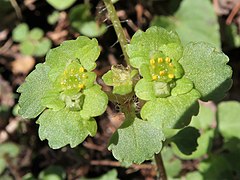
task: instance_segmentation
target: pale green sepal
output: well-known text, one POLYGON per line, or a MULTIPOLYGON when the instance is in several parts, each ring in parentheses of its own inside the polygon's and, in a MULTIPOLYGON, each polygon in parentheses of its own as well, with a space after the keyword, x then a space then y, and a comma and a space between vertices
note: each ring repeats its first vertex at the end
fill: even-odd
POLYGON ((140 30, 135 33, 131 40, 131 43, 127 45, 127 52, 129 56, 131 65, 136 68, 140 68, 143 63, 149 63, 150 58, 157 58, 157 57, 162 55, 163 54, 168 57, 177 61, 182 57, 183 48, 182 47, 181 42, 178 36, 175 32, 171 31, 168 31, 162 28, 158 27, 151 27, 145 32, 144 32, 140 30))
POLYGON ((102 76, 102 78, 105 84, 109 86, 113 86, 113 74, 112 70, 110 70, 102 76))
POLYGON ((108 98, 107 96, 101 89, 98 85, 94 85, 94 86, 88 89, 84 90, 83 94, 85 95, 83 106, 81 111, 80 112, 81 116, 88 119, 88 118, 98 116, 103 114, 107 107, 108 102, 108 98))
POLYGON ((46 57, 46 64, 48 64, 51 68, 50 74, 50 78, 54 81, 59 75, 63 73, 64 69, 72 62, 74 61, 78 61, 87 71, 91 71, 96 67, 96 63, 95 62, 98 57, 100 53, 100 49, 98 45, 98 43, 96 39, 90 39, 84 36, 80 36, 75 40, 69 40, 64 42, 58 47, 50 50, 46 57))
POLYGON ((56 91, 50 90, 52 91, 47 92, 45 96, 43 97, 42 97, 41 101, 41 105, 43 106, 54 110, 57 111, 64 108, 65 107, 65 103, 60 99, 60 93, 56 91))
POLYGON ((199 105, 197 100, 201 97, 200 96, 199 92, 194 89, 191 90, 191 91, 185 94, 180 95, 176 96, 170 96, 166 98, 158 98, 154 100, 147 102, 143 107, 141 111, 141 117, 145 120, 147 120, 153 122, 157 127, 162 128, 177 128, 175 129, 182 128, 189 124, 192 116, 197 114, 199 109, 199 105))
POLYGON ((171 95, 174 96, 175 96, 187 93, 193 89, 193 85, 192 81, 188 80, 190 79, 184 78, 182 78, 176 81, 176 87, 173 88, 171 92, 171 95))
POLYGON ((232 82, 231 78, 232 76, 232 72, 231 67, 225 64, 229 61, 228 57, 221 52, 217 51, 215 48, 208 44, 203 42, 196 43, 189 43, 184 50, 183 57, 178 61, 182 64, 185 74, 183 75, 194 83, 194 87, 200 92, 202 96, 201 99, 205 101, 212 100, 216 101, 222 99, 231 86, 232 82))
POLYGON ((48 73, 51 69, 45 64, 38 64, 37 66, 36 64, 36 69, 30 73, 27 77, 25 81, 17 90, 17 92, 21 93, 21 95, 19 99, 19 104, 20 108, 19 113, 22 117, 27 118, 34 118, 38 116, 45 108, 46 107, 41 104, 41 99, 48 93, 51 88, 52 90, 52 84, 48 77, 48 73))
POLYGON ((136 118, 134 119, 126 119, 119 129, 114 133, 110 141, 110 145, 109 145, 108 149, 111 150, 115 158, 121 162, 129 164, 135 163, 139 164, 146 160, 151 159, 155 153, 159 153, 162 148, 162 143, 165 139, 161 129, 156 128, 152 123, 136 118))
POLYGON ((154 86, 153 82, 148 81, 143 78, 144 79, 139 80, 135 87, 135 90, 134 88, 137 97, 143 100, 151 100, 156 98, 155 93, 153 87, 154 86))
POLYGON ((79 112, 69 111, 65 109, 58 111, 53 111, 48 109, 42 113, 37 122, 40 126, 39 127, 39 136, 41 140, 43 140, 47 139, 50 147, 54 149, 56 149, 60 148, 69 144, 72 148, 77 146, 79 144, 84 141, 85 138, 89 135, 93 136, 96 132, 97 128, 97 124, 93 118, 89 119, 84 119, 81 117, 79 112))

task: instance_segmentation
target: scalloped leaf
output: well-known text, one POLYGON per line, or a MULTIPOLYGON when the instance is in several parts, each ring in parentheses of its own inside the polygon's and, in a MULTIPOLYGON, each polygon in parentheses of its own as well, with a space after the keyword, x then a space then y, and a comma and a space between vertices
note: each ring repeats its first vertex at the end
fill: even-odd
POLYGON ((84 90, 83 94, 85 95, 84 102, 82 109, 80 112, 81 116, 87 118, 98 116, 102 114, 103 114, 107 107, 108 102, 108 98, 106 94, 101 90, 99 86, 96 85, 88 89, 84 90))
POLYGON ((96 39, 90 39, 84 36, 80 36, 75 40, 69 40, 64 42, 58 47, 50 50, 46 57, 46 64, 50 66, 51 68, 50 74, 50 78, 54 81, 64 70, 67 65, 73 61, 79 61, 86 70, 89 71, 93 70, 96 66, 95 62, 98 57, 100 53, 100 49, 98 45, 98 43, 96 39))
POLYGON ((145 120, 151 121, 157 126, 155 127, 164 128, 181 128, 189 124, 192 116, 197 114, 199 109, 199 105, 197 101, 200 97, 200 94, 194 89, 191 90, 191 91, 185 94, 180 95, 176 96, 172 96, 165 98, 158 98, 154 100, 147 102, 143 107, 141 111, 141 117, 145 120))
POLYGON ((127 52, 130 58, 130 63, 133 67, 138 68, 144 63, 148 63, 151 58, 161 55, 163 53, 164 55, 169 57, 177 61, 182 57, 182 53, 183 51, 180 39, 176 33, 172 31, 168 31, 162 28, 158 27, 151 27, 145 32, 144 32, 140 30, 135 33, 131 40, 131 43, 127 45, 127 52))
POLYGON ((19 113, 22 117, 27 118, 34 118, 38 116, 45 108, 41 103, 41 99, 45 96, 47 95, 48 91, 52 88, 52 84, 48 77, 48 73, 51 69, 45 64, 38 64, 37 66, 36 64, 36 69, 30 73, 27 77, 25 81, 17 90, 18 93, 22 93, 19 100, 19 104, 20 108, 19 113))
POLYGON ((212 100, 217 101, 223 98, 226 92, 228 91, 232 84, 232 80, 231 79, 232 75, 232 71, 230 66, 225 64, 229 61, 228 57, 221 52, 218 51, 214 48, 208 44, 203 42, 197 43, 189 43, 184 50, 183 56, 179 61, 182 65, 184 69, 185 73, 185 77, 189 79, 193 82, 195 87, 202 95, 201 99, 205 101, 212 100))
POLYGON ((97 125, 94 119, 93 118, 89 119, 85 119, 81 118, 80 113, 76 111, 69 111, 65 109, 58 111, 47 110, 42 113, 37 122, 40 125, 39 130, 39 136, 41 140, 43 140, 47 139, 50 147, 54 149, 57 149, 69 144, 72 148, 77 146, 79 144, 84 141, 84 140, 88 135, 93 136, 96 134, 97 129, 97 125))
POLYGON ((111 150, 115 158, 120 161, 128 164, 135 163, 139 164, 146 160, 151 159, 155 153, 159 153, 162 148, 162 141, 165 140, 164 136, 161 129, 156 128, 152 123, 136 118, 134 119, 126 119, 119 129, 114 133, 110 141, 110 145, 109 145, 108 149, 111 150))
POLYGON ((223 102, 219 104, 217 114, 219 125, 219 130, 222 135, 223 136, 225 141, 235 137, 240 139, 239 127, 240 125, 239 119, 240 115, 240 103, 236 101, 230 101, 228 102, 223 102))

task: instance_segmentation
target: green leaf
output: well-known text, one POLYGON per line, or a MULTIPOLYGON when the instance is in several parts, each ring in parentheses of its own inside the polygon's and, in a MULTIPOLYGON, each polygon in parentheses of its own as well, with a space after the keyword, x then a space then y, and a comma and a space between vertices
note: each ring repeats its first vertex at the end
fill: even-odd
POLYGON ((44 180, 62 180, 66 178, 66 174, 63 168, 59 166, 49 166, 48 168, 43 170, 44 171, 41 171, 38 177, 39 179, 44 180))
POLYGON ((232 74, 231 66, 225 64, 229 61, 228 57, 221 52, 219 52, 213 47, 206 43, 201 42, 199 43, 192 43, 188 44, 184 50, 183 56, 179 61, 182 65, 184 69, 185 73, 185 77, 189 79, 193 82, 195 87, 202 95, 201 99, 205 101, 212 100, 216 101, 222 99, 231 86, 232 82, 231 78, 232 74))
POLYGON ((4 171, 7 166, 8 166, 7 159, 12 160, 8 158, 14 158, 18 156, 20 152, 20 148, 16 144, 9 142, 4 143, 0 144, 0 174, 4 171))
POLYGON ((22 23, 18 25, 13 31, 12 37, 15 42, 22 42, 26 40, 27 40, 29 33, 29 28, 27 24, 23 23, 22 23))
POLYGON ((240 103, 236 101, 230 101, 228 102, 223 102, 219 104, 217 114, 219 125, 219 130, 223 137, 224 137, 225 141, 235 137, 240 139, 239 126, 240 108, 240 103))
POLYGON ((42 29, 38 28, 34 28, 30 31, 29 36, 32 40, 39 40, 43 37, 44 33, 42 29))
POLYGON ((185 179, 188 180, 204 180, 204 178, 202 174, 201 173, 197 171, 192 171, 194 172, 190 172, 186 174, 185 179))
POLYGON ((111 170, 99 177, 95 178, 80 178, 80 180, 118 180, 117 175, 117 170, 115 169, 113 169, 111 170))
POLYGON ((96 37, 100 36, 105 33, 107 29, 105 24, 100 24, 96 21, 95 20, 91 14, 91 6, 88 4, 81 4, 74 7, 70 10, 69 16, 71 24, 72 27, 82 34, 87 36, 90 37, 96 37))
POLYGON ((151 27, 145 32, 144 32, 140 30, 135 33, 131 40, 131 43, 127 45, 127 52, 130 58, 130 62, 132 66, 136 68, 140 68, 142 64, 147 63, 148 63, 150 59, 155 58, 157 58, 163 54, 168 57, 177 61, 182 57, 182 50, 183 52, 182 46, 180 40, 178 36, 175 32, 171 31, 168 31, 162 28, 158 27, 151 27))
POLYGON ((192 116, 197 114, 198 112, 199 106, 197 101, 200 96, 200 94, 194 89, 191 90, 191 91, 185 94, 180 95, 176 96, 170 96, 166 98, 158 98, 154 100, 147 102, 143 107, 141 111, 141 117, 145 120, 152 121, 157 126, 155 127, 166 128, 181 128, 189 124, 192 116))
MULTIPOLYGON (((195 151, 192 152, 192 154, 188 155, 184 153, 183 153, 177 148, 175 144, 173 144, 173 150, 176 155, 182 159, 187 159, 185 160, 192 159, 196 159, 201 157, 207 154, 211 148, 212 146, 212 142, 214 135, 214 130, 209 130, 201 134, 199 138, 197 139, 197 143, 198 145, 195 151)), ((188 137, 187 135, 186 137, 188 137)))
POLYGON ((126 119, 119 129, 114 133, 110 141, 109 150, 111 150, 115 158, 120 161, 128 164, 135 163, 139 164, 148 159, 151 159, 155 153, 159 153, 162 147, 162 142, 164 138, 162 131, 149 122, 136 118, 134 119, 126 119))
POLYGON ((84 90, 83 94, 85 95, 84 103, 81 111, 80 112, 81 116, 86 118, 98 116, 102 114, 103 114, 107 107, 108 102, 108 98, 106 94, 101 90, 99 86, 96 85, 88 89, 84 90))
POLYGON ((60 99, 60 94, 57 92, 50 90, 52 91, 48 91, 45 95, 45 96, 42 97, 41 101, 41 105, 43 106, 54 110, 57 111, 64 108, 65 107, 65 103, 60 99))
POLYGON ((34 51, 34 55, 37 56, 44 56, 50 49, 52 45, 52 44, 50 40, 46 38, 44 38, 36 44, 34 51))
POLYGON ((51 25, 52 25, 56 24, 60 17, 60 13, 57 11, 53 11, 52 14, 48 15, 47 20, 47 22, 51 25))
POLYGON ((185 128, 180 130, 176 135, 171 138, 171 140, 183 154, 189 155, 196 150, 197 146, 198 146, 197 139, 198 139, 200 135, 199 131, 196 128, 189 126, 185 128), (190 135, 192 136, 189 136, 190 135))
POLYGON ((219 49, 221 48, 221 45, 219 29, 220 29, 217 17, 212 4, 209 0, 200 0, 202 1, 196 0, 195 1, 189 0, 182 0, 180 7, 177 11, 173 16, 155 16, 151 24, 153 26, 160 26, 169 30, 175 30, 178 34, 184 45, 190 42, 197 42, 201 41, 210 43, 219 49))
POLYGON ((177 176, 180 172, 182 168, 182 164, 180 160, 174 156, 173 152, 172 152, 171 148, 166 147, 165 146, 161 152, 162 156, 162 157, 166 171, 167 176, 169 177, 173 177, 177 176))
POLYGON ((27 41, 23 41, 20 45, 20 52, 25 55, 33 55, 35 50, 35 46, 31 41, 25 40, 27 41))
POLYGON ((64 10, 68 8, 73 5, 76 1, 77 0, 60 0, 62 1, 56 0, 46 0, 48 3, 56 9, 59 10, 64 10))
POLYGON ((94 119, 93 118, 89 119, 83 119, 78 111, 69 111, 65 109, 58 111, 47 110, 42 113, 37 122, 40 125, 39 130, 39 136, 41 140, 43 140, 47 139, 50 147, 54 149, 57 149, 69 144, 72 148, 77 146, 79 144, 84 141, 84 140, 88 135, 92 136, 95 135, 97 129, 97 125, 94 119))
POLYGON ((201 104, 200 102, 200 107, 198 115, 193 117, 192 118, 190 125, 191 126, 196 127, 196 128, 201 130, 206 131, 209 129, 212 129, 212 127, 211 127, 213 123, 213 121, 215 117, 215 115, 212 109, 205 104, 201 104))
POLYGON ((46 64, 50 66, 51 68, 50 74, 50 78, 54 81, 60 74, 62 74, 67 65, 73 61, 79 61, 87 71, 91 71, 92 70, 96 67, 96 63, 95 62, 98 57, 100 53, 100 49, 98 45, 98 43, 96 39, 90 39, 86 37, 82 36, 80 36, 75 40, 71 40, 63 42, 59 47, 50 50, 46 57, 46 64))
POLYGON ((19 100, 19 104, 20 108, 19 113, 22 117, 27 118, 34 118, 38 116, 45 108, 46 107, 42 106, 41 101, 42 97, 44 97, 52 87, 52 84, 48 77, 48 72, 49 74, 50 69, 47 65, 43 64, 38 64, 37 66, 36 64, 36 69, 29 74, 26 79, 24 83, 18 88, 17 92, 21 93, 21 95, 19 100))
POLYGON ((234 179, 231 170, 232 172, 231 167, 228 161, 223 156, 215 155, 211 155, 210 158, 200 162, 200 163, 198 166, 199 171, 203 174, 204 179, 214 179, 212 180, 219 179, 234 179))

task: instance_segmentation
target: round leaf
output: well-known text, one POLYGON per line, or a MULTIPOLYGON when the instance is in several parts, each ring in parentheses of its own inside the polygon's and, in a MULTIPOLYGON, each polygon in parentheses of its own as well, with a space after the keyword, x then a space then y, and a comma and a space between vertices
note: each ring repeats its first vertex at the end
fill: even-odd
POLYGON ((40 125, 39 130, 39 136, 41 140, 43 140, 47 139, 50 147, 54 149, 57 149, 69 144, 72 148, 77 146, 79 144, 84 141, 85 138, 89 135, 93 136, 96 132, 97 128, 97 124, 93 118, 89 119, 85 119, 81 118, 80 113, 75 111, 69 111, 65 109, 58 111, 47 110, 42 113, 37 122, 40 125))
POLYGON ((45 96, 47 95, 48 91, 52 88, 52 84, 48 77, 48 72, 49 74, 50 68, 45 64, 38 64, 37 66, 36 64, 36 69, 29 74, 26 79, 24 83, 18 88, 17 92, 21 93, 20 99, 19 100, 19 104, 20 108, 19 113, 22 117, 27 118, 34 118, 38 116, 45 108, 41 103, 41 99, 45 96))
POLYGON ((23 23, 21 24, 19 24, 13 31, 12 37, 15 42, 22 42, 26 40, 27 40, 29 33, 29 28, 27 24, 23 23))
POLYGON ((47 0, 48 3, 56 9, 59 10, 63 10, 68 8, 76 2, 76 0, 60 0, 62 1, 56 0, 47 0))
POLYGON ((151 159, 155 153, 159 153, 162 147, 162 142, 164 138, 162 131, 149 122, 136 118, 134 119, 126 119, 119 129, 114 133, 110 141, 109 150, 111 150, 115 158, 120 161, 128 164, 135 163, 139 164, 146 160, 151 159))
POLYGON ((166 98, 158 98, 154 100, 147 102, 143 107, 141 111, 141 117, 145 120, 146 118, 146 120, 154 122, 157 127, 166 128, 181 128, 189 124, 192 116, 197 114, 199 109, 199 106, 197 100, 199 99, 200 95, 195 89, 193 89, 188 93, 176 96, 170 96, 166 98))
POLYGON ((183 56, 179 61, 182 65, 184 69, 185 73, 185 77, 189 79, 193 82, 195 87, 202 95, 201 99, 205 101, 211 100, 215 100, 215 101, 219 100, 224 97, 225 94, 229 89, 231 87, 232 81, 231 79, 232 73, 231 67, 225 64, 229 61, 228 57, 221 52, 219 52, 213 47, 206 43, 201 42, 199 43, 192 43, 188 44, 184 50, 183 56))
POLYGON ((44 33, 42 29, 38 28, 34 28, 30 31, 29 36, 32 40, 39 40, 43 37, 44 33))

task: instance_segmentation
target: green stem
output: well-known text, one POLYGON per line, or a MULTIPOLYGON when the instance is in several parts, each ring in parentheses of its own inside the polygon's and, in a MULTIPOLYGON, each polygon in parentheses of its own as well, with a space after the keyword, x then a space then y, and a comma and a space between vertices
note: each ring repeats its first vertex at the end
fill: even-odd
POLYGON ((128 66, 129 65, 130 67, 129 58, 127 54, 126 51, 127 40, 122 27, 120 21, 118 17, 114 6, 111 0, 103 0, 104 3, 107 9, 109 16, 110 19, 112 23, 118 38, 118 40, 120 44, 125 60, 128 66))
POLYGON ((159 176, 161 180, 167 180, 166 170, 165 169, 161 154, 161 152, 157 153, 159 154, 155 154, 155 159, 157 166, 160 176, 159 176))

